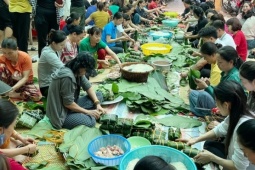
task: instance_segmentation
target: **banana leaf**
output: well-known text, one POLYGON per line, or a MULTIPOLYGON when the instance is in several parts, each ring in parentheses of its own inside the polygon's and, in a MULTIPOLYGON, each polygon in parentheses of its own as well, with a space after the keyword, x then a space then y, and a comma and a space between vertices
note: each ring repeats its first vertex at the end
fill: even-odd
POLYGON ((153 123, 157 121, 157 119, 153 116, 141 114, 139 115, 135 118, 135 119, 133 123, 135 125, 142 125, 146 124, 146 125, 148 124, 150 125, 155 124, 153 123))
POLYGON ((118 119, 118 116, 115 114, 103 114, 100 118, 100 123, 104 123, 113 125, 117 123, 118 119))
POLYGON ((138 136, 143 137, 147 139, 149 139, 151 135, 152 131, 149 129, 147 130, 132 130, 131 136, 138 136))
POLYGON ((163 75, 161 71, 156 71, 158 70, 154 71, 153 71, 151 75, 159 84, 161 87, 162 88, 167 91, 168 89, 166 82, 165 76, 163 75))
POLYGON ((168 116, 170 117, 166 117, 164 118, 158 119, 158 123, 162 124, 166 126, 180 128, 185 128, 183 129, 197 127, 202 125, 203 124, 199 121, 195 119, 191 118, 184 117, 180 116, 168 116))
POLYGON ((170 127, 168 131, 168 140, 175 141, 175 140, 180 138, 181 137, 181 133, 180 128, 176 128, 176 129, 170 127))
POLYGON ((199 150, 195 148, 191 148, 190 146, 190 148, 186 147, 183 149, 183 153, 185 153, 187 155, 192 158, 199 154, 200 151, 199 150))
POLYGON ((166 132, 161 129, 157 128, 153 130, 151 136, 150 135, 150 140, 153 141, 157 139, 161 140, 165 140, 166 138, 166 132))
POLYGON ((179 150, 183 150, 185 148, 186 144, 182 142, 176 142, 167 140, 163 140, 157 139, 152 142, 156 145, 161 145, 171 147, 179 150))

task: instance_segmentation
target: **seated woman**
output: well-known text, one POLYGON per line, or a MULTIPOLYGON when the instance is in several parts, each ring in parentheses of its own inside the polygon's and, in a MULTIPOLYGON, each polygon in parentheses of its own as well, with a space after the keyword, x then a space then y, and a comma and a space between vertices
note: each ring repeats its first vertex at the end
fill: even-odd
POLYGON ((250 16, 252 17, 247 18, 243 25, 242 24, 242 28, 241 30, 244 34, 246 39, 248 48, 249 50, 255 48, 255 29, 254 25, 255 21, 255 16, 250 16))
POLYGON ((110 0, 109 10, 111 11, 112 15, 115 15, 115 13, 119 12, 120 6, 120 2, 117 0, 110 0))
POLYGON ((248 100, 248 104, 247 102, 248 107, 251 112, 255 113, 255 61, 247 61, 241 65, 240 70, 239 68, 240 77, 242 84, 245 88, 245 89, 249 91, 248 100))
POLYGON ((1 46, 2 48, 3 55, 0 56, 0 79, 12 87, 12 89, 7 95, 12 98, 15 98, 25 100, 29 100, 38 101, 40 100, 42 96, 39 89, 35 86, 33 80, 32 61, 30 56, 26 53, 18 50, 17 43, 15 39, 11 38, 7 38, 5 39, 4 39, 1 46))
POLYGON ((135 24, 139 24, 152 22, 152 20, 147 19, 148 16, 146 11, 143 9, 146 7, 147 3, 143 0, 139 0, 137 6, 137 8, 135 10, 133 19, 133 23, 135 24))
POLYGON ((227 80, 222 82, 214 89, 215 99, 218 107, 222 116, 226 116, 225 120, 218 125, 213 129, 198 137, 187 140, 186 141, 188 145, 192 145, 199 142, 206 141, 204 145, 204 150, 194 157, 194 160, 199 163, 204 164, 211 162, 215 163, 223 167, 223 169, 228 169, 235 170, 233 169, 242 170, 246 170, 255 169, 254 165, 250 164, 248 159, 244 154, 243 150, 241 150, 240 146, 237 140, 237 133, 236 131, 241 124, 246 121, 250 119, 254 119, 253 115, 247 110, 247 98, 245 93, 241 85, 233 80, 227 80), (225 142, 221 142, 215 141, 216 137, 225 137, 225 142))
POLYGON ((84 36, 84 28, 80 27, 82 26, 72 25, 68 25, 68 29, 70 34, 67 36, 65 45, 62 51, 61 56, 61 60, 64 64, 68 62, 76 57, 78 53, 78 45, 84 36))
POLYGON ((176 170, 176 168, 171 165, 161 158, 160 157, 151 155, 152 156, 146 156, 139 160, 136 165, 135 164, 134 170, 150 170, 148 169, 155 170, 176 170))
POLYGON ((190 11, 190 6, 193 5, 191 0, 184 0, 182 1, 185 8, 183 13, 181 15, 182 19, 184 19, 188 17, 188 15, 187 15, 190 11))
POLYGON ((141 17, 149 19, 154 18, 156 18, 156 16, 152 13, 156 12, 160 12, 160 9, 165 8, 165 6, 160 7, 148 10, 147 8, 148 4, 147 0, 139 0, 137 4, 137 6, 135 10, 135 12, 139 14, 141 17))
POLYGON ((255 136, 250 134, 255 134, 255 119, 251 119, 246 121, 239 126, 237 130, 237 136, 240 148, 244 153, 245 156, 247 157, 251 164, 255 165, 255 136))
POLYGON ((194 6, 196 7, 193 7, 193 13, 194 17, 198 19, 198 23, 195 26, 194 30, 191 32, 187 32, 184 37, 187 39, 188 39, 192 42, 192 46, 195 47, 197 47, 198 43, 198 39, 199 37, 198 33, 201 29, 205 27, 208 22, 206 18, 204 17, 204 13, 202 9, 203 8, 198 7, 194 6))
MULTIPOLYGON (((34 140, 30 138, 25 138, 23 137, 14 130, 14 128, 16 125, 17 116, 19 115, 19 112, 16 106, 11 102, 5 99, 0 99, 0 153, 10 158, 13 158, 18 161, 23 161, 27 157, 23 155, 29 154, 33 154, 37 151, 37 147, 34 140)), ((11 167, 16 166, 14 167, 19 167, 12 159, 8 160, 11 162, 11 167)))
POLYGON ((95 93, 91 85, 85 76, 86 73, 89 74, 95 69, 96 62, 91 54, 87 52, 80 52, 77 57, 70 61, 63 67, 62 67, 56 72, 52 74, 52 81, 49 87, 49 91, 47 101, 46 114, 54 128, 58 129, 63 128, 72 129, 77 126, 82 125, 86 126, 91 127, 95 126, 96 119, 99 119, 101 114, 105 113, 105 111, 100 104, 103 100, 102 93, 95 93), (79 98, 80 92, 81 87, 88 95, 79 98))
POLYGON ((128 34, 135 31, 137 29, 132 28, 130 25, 131 21, 132 23, 130 16, 127 14, 123 14, 123 21, 122 25, 124 32, 128 34))
POLYGON ((134 22, 135 17, 136 19, 140 19, 140 18, 139 14, 135 13, 134 12, 135 9, 132 5, 128 4, 128 5, 122 8, 121 7, 121 12, 124 14, 126 14, 130 16, 132 23, 131 21, 129 25, 133 28, 139 30, 140 30, 140 27, 136 24, 134 22))
POLYGON ((105 25, 109 23, 110 19, 110 17, 109 13, 104 11, 105 3, 101 2, 98 2, 97 7, 97 11, 93 13, 85 20, 85 24, 87 24, 91 21, 93 20, 95 24, 95 26, 99 27, 99 28, 103 29, 105 25))
POLYGON ((81 18, 79 14, 75 12, 73 12, 70 14, 71 15, 67 17, 65 21, 66 23, 66 24, 62 30, 63 31, 64 31, 66 35, 70 35, 68 34, 70 33, 68 29, 68 25, 79 25, 80 23, 81 18))
POLYGON ((122 13, 118 12, 114 14, 113 21, 112 21, 105 26, 102 33, 102 41, 107 44, 107 45, 114 53, 119 54, 117 53, 122 53, 123 51, 122 43, 120 42, 129 40, 131 39, 127 36, 123 36, 116 38, 117 30, 116 26, 121 25, 123 21, 123 17, 122 13))
POLYGON ((236 45, 236 49, 238 54, 243 61, 246 61, 248 48, 247 45, 247 41, 246 41, 244 33, 241 30, 242 26, 238 19, 236 18, 231 18, 227 21, 226 25, 227 24, 229 31, 232 35, 236 45))
POLYGON ((245 1, 243 4, 241 11, 236 17, 240 22, 242 26, 246 20, 246 19, 250 18, 253 14, 252 7, 252 3, 248 1, 245 1))
POLYGON ((94 59, 96 60, 98 64, 98 68, 102 68, 109 67, 109 63, 108 62, 105 58, 107 54, 111 56, 118 64, 122 64, 121 63, 117 55, 101 40, 101 32, 103 31, 95 26, 91 28, 88 31, 89 36, 81 41, 80 46, 80 51, 86 51, 92 54, 92 56, 98 56, 94 59), (96 54, 98 55, 95 55, 96 54))
POLYGON ((62 61, 60 59, 60 53, 65 46, 66 40, 66 36, 64 32, 59 30, 51 30, 50 34, 49 35, 49 46, 44 47, 41 54, 38 64, 38 75, 39 85, 41 92, 46 98, 48 93, 48 88, 52 80, 51 75, 56 70, 64 65, 62 61))

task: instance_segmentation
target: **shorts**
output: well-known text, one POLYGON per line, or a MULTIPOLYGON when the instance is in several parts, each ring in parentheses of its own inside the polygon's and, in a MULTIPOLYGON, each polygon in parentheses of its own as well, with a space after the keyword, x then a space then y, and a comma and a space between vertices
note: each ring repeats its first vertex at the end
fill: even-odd
POLYGON ((6 27, 8 27, 12 28, 11 16, 7 5, 3 2, 0 2, 0 9, 1 13, 0 18, 0 30, 5 30, 6 27))

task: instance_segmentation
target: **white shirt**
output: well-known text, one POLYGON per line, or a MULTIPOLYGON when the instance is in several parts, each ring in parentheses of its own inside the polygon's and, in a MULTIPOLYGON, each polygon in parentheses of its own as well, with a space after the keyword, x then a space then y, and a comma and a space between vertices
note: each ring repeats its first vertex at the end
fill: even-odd
MULTIPOLYGON (((243 152, 240 148, 237 138, 237 134, 236 132, 239 126, 244 122, 250 119, 252 119, 252 117, 246 116, 242 116, 239 120, 234 130, 229 146, 227 159, 231 160, 233 161, 236 168, 236 169, 241 170, 249 170, 253 169, 254 170, 255 166, 251 164, 247 158, 248 157, 245 157, 243 152)), ((229 116, 227 116, 224 120, 223 122, 222 122, 213 129, 213 130, 217 137, 226 137, 228 129, 229 123, 229 116)))
POLYGON ((254 40, 255 38, 255 16, 251 16, 253 17, 248 18, 244 23, 242 26, 242 29, 241 29, 245 36, 246 40, 254 40))
POLYGON ((222 43, 223 42, 224 45, 231 46, 235 49, 236 49, 236 45, 234 41, 233 37, 225 32, 219 39, 222 43))

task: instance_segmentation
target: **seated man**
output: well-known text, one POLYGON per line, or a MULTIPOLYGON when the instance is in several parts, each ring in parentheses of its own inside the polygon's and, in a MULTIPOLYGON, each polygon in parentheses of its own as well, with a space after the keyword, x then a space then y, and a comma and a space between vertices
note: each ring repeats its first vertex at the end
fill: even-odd
POLYGON ((33 80, 32 61, 30 56, 26 53, 18 50, 17 43, 15 39, 11 38, 7 38, 3 40, 2 45, 2 50, 3 54, 0 58, 0 79, 12 87, 12 89, 9 93, 5 94, 10 97, 25 100, 29 100, 38 101, 40 100, 42 96, 39 89, 34 85, 33 80))

